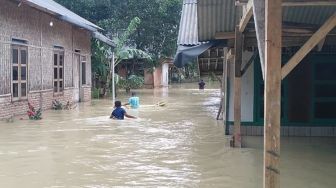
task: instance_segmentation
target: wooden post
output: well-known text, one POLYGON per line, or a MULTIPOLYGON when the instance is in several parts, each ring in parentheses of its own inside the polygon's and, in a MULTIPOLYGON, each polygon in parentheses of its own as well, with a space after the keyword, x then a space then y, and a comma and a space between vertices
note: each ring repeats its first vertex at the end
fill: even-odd
POLYGON ((230 133, 229 126, 231 126, 227 124, 227 115, 228 117, 227 109, 231 108, 230 107, 228 101, 229 99, 230 101, 228 91, 229 91, 228 78, 230 77, 229 72, 229 64, 228 64, 231 57, 233 56, 231 55, 232 51, 230 48, 230 50, 227 50, 225 59, 225 72, 226 76, 224 82, 225 80, 225 102, 224 100, 225 106, 223 116, 225 117, 223 117, 225 128, 225 135, 229 135, 230 133))
POLYGON ((236 26, 236 32, 235 30, 236 35, 235 40, 235 59, 234 68, 235 72, 234 83, 234 132, 233 136, 234 140, 234 147, 241 147, 241 129, 240 131, 241 125, 241 69, 242 59, 243 41, 242 34, 239 30, 239 26, 236 26))
POLYGON ((227 93, 226 95, 227 90, 226 92, 227 85, 226 80, 227 82, 227 69, 226 65, 227 59, 227 48, 223 48, 223 67, 222 84, 222 92, 223 98, 222 102, 221 106, 222 104, 222 110, 223 120, 225 123, 226 119, 226 99, 227 93))
POLYGON ((264 93, 265 97, 264 114, 264 175, 263 188, 280 188, 280 173, 279 169, 280 155, 280 129, 281 95, 281 48, 282 26, 282 0, 266 0, 265 9, 265 32, 265 39, 266 37, 265 46, 265 89, 264 93))

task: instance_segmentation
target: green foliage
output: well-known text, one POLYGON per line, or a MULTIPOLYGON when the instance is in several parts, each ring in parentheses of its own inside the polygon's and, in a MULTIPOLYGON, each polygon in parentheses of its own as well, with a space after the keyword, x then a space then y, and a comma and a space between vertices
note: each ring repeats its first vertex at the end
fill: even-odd
POLYGON ((99 99, 100 92, 98 88, 92 88, 91 95, 93 99, 99 99))
POLYGON ((52 103, 52 109, 55 110, 62 110, 63 109, 63 105, 60 101, 56 100, 55 99, 52 103))
POLYGON ((29 116, 29 119, 32 120, 41 120, 42 118, 42 111, 40 107, 35 113, 34 115, 29 116))
POLYGON ((132 46, 145 52, 151 54, 154 60, 164 57, 170 57, 175 54, 178 29, 182 5, 182 0, 56 0, 56 1, 83 17, 97 24, 104 29, 106 35, 116 37, 127 44, 121 46, 132 46), (129 23, 134 26, 132 30, 124 30, 128 27, 129 23), (129 35, 129 37, 123 37, 123 35, 129 35), (122 39, 127 39, 126 41, 122 39))
POLYGON ((123 49, 127 42, 130 35, 134 33, 141 22, 140 18, 136 17, 134 17, 130 22, 130 23, 127 29, 121 36, 122 37, 116 38, 114 39, 116 44, 117 44, 116 48, 116 52, 117 54, 123 49))
POLYGON ((141 88, 143 86, 144 82, 144 78, 140 76, 134 75, 132 75, 128 78, 120 78, 119 82, 118 83, 118 87, 125 89, 134 89, 141 88))
MULTIPOLYGON (((182 6, 182 0, 54 0, 86 19, 96 24, 105 30, 102 33, 111 38, 116 45, 115 51, 115 66, 125 60, 136 59, 141 59, 146 61, 145 68, 151 68, 157 66, 160 58, 171 57, 175 54, 178 28, 182 6)), ((107 90, 111 84, 111 65, 109 60, 111 53, 111 48, 102 43, 93 39, 92 46, 92 74, 96 84, 95 87, 101 87, 107 90)))
POLYGON ((143 51, 142 50, 130 48, 127 47, 120 50, 117 59, 118 57, 116 64, 120 63, 123 60, 138 59, 138 60, 142 59, 147 61, 148 62, 152 61, 152 59, 150 55, 143 51))
POLYGON ((97 79, 106 80, 108 75, 110 64, 108 57, 111 50, 110 47, 95 39, 93 39, 92 42, 92 59, 91 57, 92 65, 92 69, 93 77, 97 79))
POLYGON ((130 83, 130 88, 132 89, 136 89, 142 87, 144 83, 144 78, 140 76, 132 75, 127 79, 130 83))

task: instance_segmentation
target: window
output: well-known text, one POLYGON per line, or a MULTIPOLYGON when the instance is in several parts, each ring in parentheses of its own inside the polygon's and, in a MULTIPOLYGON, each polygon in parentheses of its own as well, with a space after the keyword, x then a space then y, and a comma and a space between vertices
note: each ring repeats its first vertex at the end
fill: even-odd
POLYGON ((14 45, 12 47, 12 94, 13 100, 17 100, 26 99, 27 97, 27 68, 28 58, 27 47, 24 46, 14 45))
POLYGON ((64 52, 62 51, 54 51, 53 64, 54 62, 53 70, 54 68, 54 77, 53 75, 54 81, 54 93, 57 94, 62 94, 64 86, 64 73, 63 75, 64 67, 64 52))
POLYGON ((81 65, 82 71, 81 69, 82 73, 82 85, 86 85, 86 57, 84 56, 82 56, 81 65))
POLYGON ((314 59, 314 63, 313 76, 314 74, 313 87, 314 88, 313 103, 314 106, 313 110, 314 120, 335 120, 336 118, 336 75, 334 71, 336 67, 335 60, 335 56, 325 56, 318 56, 314 59))

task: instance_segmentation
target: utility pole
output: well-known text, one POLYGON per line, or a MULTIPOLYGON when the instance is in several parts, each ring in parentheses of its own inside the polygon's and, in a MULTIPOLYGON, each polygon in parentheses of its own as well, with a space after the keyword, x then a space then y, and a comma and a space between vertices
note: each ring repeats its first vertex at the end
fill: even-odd
POLYGON ((116 53, 112 52, 112 59, 111 68, 110 72, 111 70, 112 80, 112 100, 114 104, 115 101, 115 95, 116 97, 115 92, 115 70, 114 72, 115 64, 115 54, 116 53))

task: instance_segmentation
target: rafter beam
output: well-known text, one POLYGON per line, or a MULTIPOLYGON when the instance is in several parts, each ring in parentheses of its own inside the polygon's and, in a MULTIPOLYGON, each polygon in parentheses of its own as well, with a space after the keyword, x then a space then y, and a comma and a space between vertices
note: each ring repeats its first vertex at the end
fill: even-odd
POLYGON ((283 80, 293 69, 294 69, 309 52, 324 38, 325 38, 328 33, 336 26, 336 13, 334 13, 313 35, 300 49, 282 68, 281 75, 283 80))
POLYGON ((233 32, 216 32, 215 35, 215 39, 234 39, 235 37, 235 33, 233 32))
POLYGON ((239 32, 243 32, 245 29, 248 23, 253 15, 253 4, 252 0, 249 0, 246 6, 243 17, 242 18, 240 21, 239 26, 239 32))

